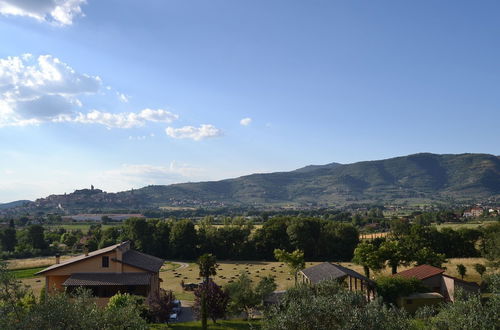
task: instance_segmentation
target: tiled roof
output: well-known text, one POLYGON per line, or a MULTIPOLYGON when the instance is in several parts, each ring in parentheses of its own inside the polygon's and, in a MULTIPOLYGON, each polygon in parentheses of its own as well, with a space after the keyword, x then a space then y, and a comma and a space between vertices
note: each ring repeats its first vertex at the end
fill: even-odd
POLYGON ((368 278, 350 269, 337 264, 333 264, 328 262, 326 262, 304 269, 301 272, 314 284, 318 283, 325 280, 338 279, 349 275, 350 276, 364 281, 371 282, 368 278))
POLYGON ((440 274, 444 273, 445 270, 443 269, 428 265, 421 265, 398 273, 393 276, 401 276, 407 278, 416 278, 420 280, 421 280, 440 274))
POLYGON ((63 284, 63 286, 98 286, 131 285, 149 285, 150 283, 151 273, 73 273, 63 284))
POLYGON ((132 250, 127 250, 123 255, 122 259, 122 263, 143 269, 149 271, 154 272, 158 272, 164 263, 164 260, 153 256, 136 251, 132 250))
POLYGON ((90 252, 86 255, 84 254, 67 260, 67 261, 57 264, 48 267, 37 273, 36 274, 36 275, 61 267, 77 262, 83 260, 105 253, 109 252, 113 250, 119 246, 125 243, 120 243, 105 248, 90 252))

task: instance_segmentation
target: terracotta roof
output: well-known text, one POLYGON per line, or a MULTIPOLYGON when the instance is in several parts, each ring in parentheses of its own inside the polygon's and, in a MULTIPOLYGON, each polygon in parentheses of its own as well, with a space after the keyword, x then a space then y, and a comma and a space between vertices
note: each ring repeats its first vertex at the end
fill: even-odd
POLYGON ((107 253, 113 250, 119 246, 126 243, 125 241, 125 243, 121 243, 117 244, 101 249, 90 252, 86 256, 85 254, 69 259, 64 262, 50 266, 37 273, 36 274, 36 275, 61 267, 77 262, 83 260, 102 254, 107 253))
POLYGON ((342 278, 346 276, 350 276, 368 282, 372 282, 371 280, 364 276, 350 269, 337 264, 333 264, 328 262, 325 262, 320 264, 304 269, 300 272, 305 276, 314 284, 318 283, 325 280, 336 279, 342 278))
MULTIPOLYGON (((158 272, 164 263, 164 260, 153 256, 136 251, 132 250, 127 250, 123 255, 121 262, 125 264, 129 265, 149 271, 154 272, 158 272)), ((120 260, 115 260, 118 261, 120 260)))
POLYGON ((150 283, 151 273, 73 273, 63 284, 63 286, 93 286, 138 285, 149 285, 150 283))
POLYGON ((445 270, 443 269, 428 265, 424 264, 398 273, 393 276, 401 276, 407 278, 416 278, 420 280, 421 280, 440 274, 444 273, 445 270))

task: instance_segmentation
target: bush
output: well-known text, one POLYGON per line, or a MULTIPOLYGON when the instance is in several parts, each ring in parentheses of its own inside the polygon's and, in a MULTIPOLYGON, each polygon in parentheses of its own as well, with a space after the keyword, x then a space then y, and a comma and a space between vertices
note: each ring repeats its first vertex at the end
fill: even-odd
POLYGON ((406 296, 413 293, 420 292, 426 292, 430 291, 421 283, 421 281, 415 278, 410 278, 410 279, 399 276, 383 276, 376 279, 377 294, 382 298, 385 303, 390 304, 396 304, 397 298, 406 296))

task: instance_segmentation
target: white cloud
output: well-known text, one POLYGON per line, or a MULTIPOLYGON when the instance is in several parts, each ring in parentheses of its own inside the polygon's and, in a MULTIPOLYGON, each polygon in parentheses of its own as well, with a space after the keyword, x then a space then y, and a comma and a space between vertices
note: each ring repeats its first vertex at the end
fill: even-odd
POLYGON ((60 121, 61 116, 68 116, 74 109, 82 106, 79 96, 97 93, 101 86, 101 79, 97 76, 93 76, 79 73, 65 63, 50 55, 41 55, 36 58, 29 53, 18 57, 8 57, 0 60, 0 126, 11 125, 22 125, 35 124, 45 121, 60 121))
POLYGON ((172 113, 166 110, 160 109, 155 110, 149 109, 145 109, 137 113, 130 112, 128 113, 116 113, 102 112, 98 110, 93 110, 87 114, 80 113, 74 118, 67 118, 63 121, 70 121, 87 124, 100 124, 110 128, 128 128, 144 126, 146 122, 159 122, 170 123, 177 119, 178 115, 172 113))
POLYGON ((190 126, 186 126, 179 128, 167 127, 165 131, 167 135, 173 138, 180 139, 192 139, 198 141, 207 138, 220 136, 222 135, 222 131, 210 124, 203 124, 199 127, 190 126))
POLYGON ((47 22, 62 26, 71 25, 76 17, 83 16, 81 5, 85 4, 87 0, 0 0, 0 14, 7 15, 23 16, 32 18, 42 22, 47 22))
MULTIPOLYGON (((170 123, 178 118, 178 115, 163 109, 151 109, 147 108, 137 112, 112 113, 98 110, 93 110, 89 112, 75 111, 83 107, 81 98, 86 95, 96 95, 102 88, 102 83, 100 77, 79 73, 67 64, 50 55, 41 55, 36 58, 29 53, 18 57, 8 57, 0 60, 0 126, 17 126, 36 125, 46 122, 74 122, 86 124, 100 124, 110 128, 128 128, 144 126, 148 122, 157 122, 170 123)), ((118 94, 125 98, 125 94, 118 94)))
POLYGON ((128 96, 122 93, 117 92, 118 99, 122 102, 124 103, 128 103, 129 101, 129 100, 128 96))
POLYGON ((247 126, 251 124, 252 120, 252 118, 247 117, 245 118, 244 118, 240 120, 240 124, 243 126, 247 126))

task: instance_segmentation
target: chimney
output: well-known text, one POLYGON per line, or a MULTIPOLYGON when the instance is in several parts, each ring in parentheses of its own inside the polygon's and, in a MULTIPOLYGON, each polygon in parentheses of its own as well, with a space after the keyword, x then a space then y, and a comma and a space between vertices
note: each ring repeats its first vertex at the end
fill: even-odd
POLYGON ((87 245, 86 247, 85 245, 84 250, 85 256, 88 256, 89 252, 87 245))
POLYGON ((124 260, 123 259, 123 254, 129 250, 130 250, 130 242, 128 241, 124 242, 122 242, 116 249, 116 259, 120 261, 124 260))
POLYGON ((60 264, 60 255, 58 252, 55 256, 56 262, 56 264, 60 264))

